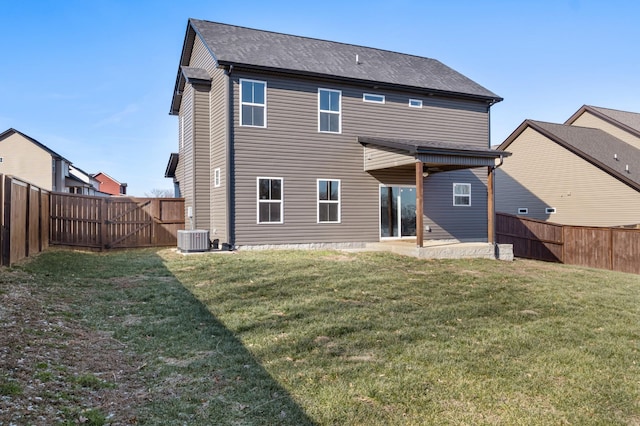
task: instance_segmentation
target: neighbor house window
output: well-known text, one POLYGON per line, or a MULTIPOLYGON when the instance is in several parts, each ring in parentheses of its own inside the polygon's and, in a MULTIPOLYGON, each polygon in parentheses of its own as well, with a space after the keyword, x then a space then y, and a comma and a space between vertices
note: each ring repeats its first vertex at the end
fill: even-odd
POLYGON ((330 180, 318 179, 317 184, 318 210, 318 215, 317 217, 318 223, 340 223, 340 180, 330 180))
POLYGON ((519 215, 527 215, 528 213, 528 208, 518 208, 517 211, 519 215))
POLYGON ((556 208, 552 207, 548 207, 545 209, 545 213, 548 214, 555 214, 556 212, 556 208))
POLYGON ((341 133, 341 91, 325 89, 319 89, 318 93, 319 113, 319 132, 341 133))
POLYGON ((412 99, 410 99, 409 102, 409 107, 418 108, 422 108, 422 100, 412 99))
POLYGON ((363 95, 363 101, 365 102, 378 103, 384 104, 385 102, 385 96, 383 95, 365 93, 363 95))
POLYGON ((214 170, 214 187, 220 187, 221 185, 221 170, 219 167, 214 170))
POLYGON ((257 180, 257 197, 258 201, 257 212, 257 223, 283 223, 283 178, 269 178, 259 177, 257 180))
POLYGON ((240 97, 241 101, 240 114, 240 122, 242 126, 262 127, 266 127, 266 82, 252 80, 240 79, 240 97))
POLYGON ((471 184, 467 183, 453 183, 453 206, 471 206, 471 184))

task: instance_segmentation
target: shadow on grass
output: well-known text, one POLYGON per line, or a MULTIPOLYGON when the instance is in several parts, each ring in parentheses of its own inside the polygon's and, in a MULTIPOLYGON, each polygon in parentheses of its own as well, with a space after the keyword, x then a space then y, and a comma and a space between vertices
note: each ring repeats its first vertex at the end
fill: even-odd
POLYGON ((234 335, 166 269, 160 257, 153 250, 139 250, 104 254, 96 253, 56 251, 42 254, 27 267, 31 273, 42 275, 50 285, 59 284, 65 296, 72 299, 79 316, 89 327, 109 332, 141 360, 139 380, 145 381, 149 394, 149 403, 139 407, 138 423, 143 424, 190 424, 311 425, 315 424, 291 396, 261 365, 234 335))

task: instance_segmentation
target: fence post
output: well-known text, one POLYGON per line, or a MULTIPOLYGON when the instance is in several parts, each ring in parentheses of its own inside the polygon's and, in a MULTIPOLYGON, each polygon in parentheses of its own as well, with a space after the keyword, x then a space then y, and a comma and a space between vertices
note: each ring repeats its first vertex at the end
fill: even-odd
POLYGON ((106 249, 107 233, 107 226, 108 208, 107 204, 106 199, 100 199, 99 202, 100 208, 99 206, 100 214, 100 250, 106 249))
POLYGON ((151 222, 150 237, 150 241, 151 245, 157 245, 157 236, 158 232, 157 231, 159 226, 159 222, 162 216, 161 208, 162 204, 159 198, 151 199, 151 210, 149 214, 151 222))
POLYGON ((612 228, 608 228, 609 244, 609 268, 610 270, 614 270, 614 266, 613 245, 613 230, 612 228))
POLYGON ((25 245, 24 250, 25 248, 24 256, 29 258, 30 244, 30 235, 31 229, 30 231, 31 213, 31 184, 27 184, 26 187, 25 213, 26 218, 25 219, 25 245))
POLYGON ((10 266, 11 240, 10 236, 11 222, 11 197, 12 183, 11 178, 4 178, 4 199, 2 200, 3 204, 3 214, 4 218, 2 226, 2 258, 0 263, 6 266, 10 266))

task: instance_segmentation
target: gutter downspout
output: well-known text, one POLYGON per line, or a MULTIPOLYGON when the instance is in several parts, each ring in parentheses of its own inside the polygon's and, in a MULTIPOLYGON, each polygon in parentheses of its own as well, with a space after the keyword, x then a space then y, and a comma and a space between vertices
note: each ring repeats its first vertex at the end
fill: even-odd
POLYGON ((227 105, 226 116, 225 137, 226 141, 225 146, 225 160, 227 165, 226 205, 226 239, 231 248, 235 248, 234 236, 234 208, 233 204, 234 200, 234 174, 232 148, 233 138, 233 104, 232 99, 233 83, 231 76, 233 69, 233 65, 225 69, 225 74, 228 79, 225 89, 225 105, 227 105))

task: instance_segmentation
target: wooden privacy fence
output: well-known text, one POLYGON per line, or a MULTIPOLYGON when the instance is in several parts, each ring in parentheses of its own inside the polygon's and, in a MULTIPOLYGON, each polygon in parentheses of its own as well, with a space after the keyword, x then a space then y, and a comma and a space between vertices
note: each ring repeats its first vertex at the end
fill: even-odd
POLYGON ((496 216, 496 238, 498 243, 513 244, 514 256, 618 271, 631 273, 640 274, 640 229, 589 227, 562 225, 505 214, 499 212, 496 216))
POLYGON ((0 239, 0 265, 8 266, 24 258, 37 253, 47 248, 49 244, 49 192, 12 176, 5 176, 0 173, 0 222, 1 226, 0 239))
POLYGON ((175 246, 177 242, 177 231, 184 228, 184 199, 168 198, 99 197, 59 193, 51 193, 50 226, 50 244, 100 249, 149 247, 160 246, 175 246))

